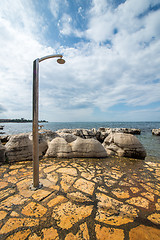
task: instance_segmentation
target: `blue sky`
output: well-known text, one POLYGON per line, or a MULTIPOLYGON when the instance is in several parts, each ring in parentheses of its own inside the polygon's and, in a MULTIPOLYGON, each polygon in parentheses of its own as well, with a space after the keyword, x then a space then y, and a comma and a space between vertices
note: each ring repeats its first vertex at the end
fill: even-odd
POLYGON ((40 89, 39 118, 51 121, 159 121, 160 115, 160 0, 38 0, 6 0, 0 2, 0 91, 0 118, 32 118, 32 70, 33 60, 51 54, 63 54, 66 61, 65 65, 58 65, 55 58, 40 63, 40 89))

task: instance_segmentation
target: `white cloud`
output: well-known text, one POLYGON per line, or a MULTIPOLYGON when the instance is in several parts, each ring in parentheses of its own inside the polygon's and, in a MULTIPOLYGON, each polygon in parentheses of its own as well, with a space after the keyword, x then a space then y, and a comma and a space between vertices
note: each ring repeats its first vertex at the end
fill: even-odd
POLYGON ((59 13, 59 7, 60 9, 59 1, 55 0, 50 0, 49 3, 49 5, 51 12, 55 18, 57 18, 59 13))
MULTIPOLYGON (((88 16, 88 30, 83 32, 73 27, 73 19, 72 15, 64 12, 60 14, 59 4, 52 12, 53 16, 59 19, 59 26, 61 37, 74 35, 81 37, 86 37, 89 41, 83 41, 81 38, 81 43, 73 44, 72 47, 61 46, 56 50, 52 47, 46 47, 43 40, 44 36, 41 30, 44 28, 42 19, 38 14, 31 0, 29 5, 25 2, 20 0, 14 1, 6 0, 4 6, 0 1, 0 29, 1 33, 0 44, 0 80, 1 84, 0 93, 0 107, 1 115, 5 117, 22 117, 31 118, 32 112, 31 108, 32 94, 32 63, 34 59, 53 53, 63 53, 67 63, 63 65, 58 65, 54 59, 40 63, 40 118, 43 119, 61 121, 81 121, 86 120, 90 121, 94 119, 98 120, 98 116, 94 116, 94 109, 97 108, 109 114, 113 105, 122 104, 131 108, 139 107, 143 107, 145 113, 145 106, 159 101, 160 59, 160 42, 159 37, 160 33, 159 26, 160 18, 159 10, 149 12, 139 19, 137 16, 147 11, 149 4, 153 5, 153 1, 137 1, 133 10, 134 1, 128 0, 114 9, 106 0, 100 1, 94 0, 92 7, 88 16), (9 4, 14 7, 12 12, 8 6, 9 4), (36 21, 32 20, 36 15, 36 21), (117 32, 113 31, 117 28, 117 32)), ((134 115, 130 112, 123 115, 129 119, 134 115)), ((54 6, 54 1, 50 1, 50 5, 54 6)), ((122 115, 121 113, 117 113, 117 117, 122 115)))
MULTIPOLYGON (((36 40, 39 38, 39 34, 37 30, 35 31, 39 22, 37 14, 32 4, 27 6, 23 1, 9 1, 0 2, 0 27, 1 31, 0 46, 1 46, 0 51, 1 58, 0 59, 0 80, 1 84, 0 95, 0 102, 6 110, 4 113, 4 117, 18 116, 31 117, 32 83, 32 66, 33 60, 37 58, 48 54, 50 49, 44 46, 36 40), (37 20, 33 21, 33 16, 37 16, 37 20)), ((27 3, 32 3, 32 0, 27 3)))
POLYGON ((60 29, 60 33, 64 35, 70 35, 72 31, 72 27, 71 22, 72 24, 72 18, 67 14, 63 14, 62 18, 60 19, 58 25, 60 29))
POLYGON ((58 22, 58 24, 59 30, 61 35, 65 35, 70 36, 68 35, 73 36, 75 36, 81 38, 79 37, 83 37, 84 33, 74 27, 73 21, 71 16, 68 14, 64 13, 58 22))
POLYGON ((49 0, 49 7, 51 11, 51 12, 55 19, 56 19, 60 16, 59 15, 62 11, 64 9, 68 7, 68 1, 66 0, 49 0))

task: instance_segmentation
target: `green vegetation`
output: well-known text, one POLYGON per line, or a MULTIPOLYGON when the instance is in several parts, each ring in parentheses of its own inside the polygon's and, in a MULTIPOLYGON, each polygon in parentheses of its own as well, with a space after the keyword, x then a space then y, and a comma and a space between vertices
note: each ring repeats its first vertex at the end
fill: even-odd
MULTIPOLYGON (((27 120, 29 119, 20 118, 22 119, 0 119, 0 123, 6 123, 10 122, 17 123, 21 123, 32 122, 32 120, 27 120)), ((41 122, 47 122, 49 121, 43 120, 38 121, 41 122)))

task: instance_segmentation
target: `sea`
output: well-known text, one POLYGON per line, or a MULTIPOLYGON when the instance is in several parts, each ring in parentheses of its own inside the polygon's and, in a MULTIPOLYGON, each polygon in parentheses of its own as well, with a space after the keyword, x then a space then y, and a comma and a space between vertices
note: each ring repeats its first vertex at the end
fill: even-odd
MULTIPOLYGON (((40 123, 40 125, 43 125, 43 129, 48 129, 54 131, 61 129, 67 128, 68 129, 75 129, 79 128, 84 129, 90 129, 94 128, 98 129, 99 127, 114 128, 134 128, 141 129, 141 134, 135 136, 138 138, 145 148, 147 152, 147 159, 150 158, 154 158, 160 160, 160 136, 158 136, 152 135, 152 129, 156 129, 160 128, 160 122, 47 122, 49 123, 45 122, 44 123, 40 123)), ((31 132, 32 130, 32 123, 1 123, 4 127, 3 131, 8 135, 16 134, 20 133, 31 132)))

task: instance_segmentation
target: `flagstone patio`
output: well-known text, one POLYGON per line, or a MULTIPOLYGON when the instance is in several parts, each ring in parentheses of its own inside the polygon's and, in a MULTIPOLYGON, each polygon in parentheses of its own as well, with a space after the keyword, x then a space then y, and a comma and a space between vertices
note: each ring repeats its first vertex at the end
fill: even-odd
POLYGON ((36 191, 29 190, 29 187, 32 183, 32 162, 25 162, 15 163, 11 165, 8 164, 0 166, 0 239, 14 240, 23 239, 33 240, 34 239, 55 239, 74 240, 78 239, 93 240, 97 239, 102 240, 108 239, 117 240, 145 240, 149 239, 160 240, 160 163, 158 162, 137 160, 121 158, 107 158, 105 159, 44 159, 40 161, 40 181, 44 187, 36 191))

